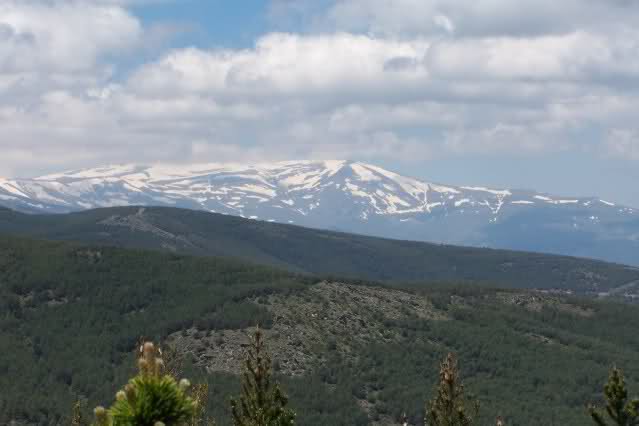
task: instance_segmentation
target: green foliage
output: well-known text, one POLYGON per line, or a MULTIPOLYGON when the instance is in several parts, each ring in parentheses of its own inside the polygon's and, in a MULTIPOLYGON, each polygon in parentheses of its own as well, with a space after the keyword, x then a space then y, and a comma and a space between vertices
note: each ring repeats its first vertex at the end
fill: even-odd
POLYGON ((143 345, 142 355, 138 361, 139 367, 139 374, 130 380, 123 390, 117 392, 115 404, 108 410, 98 406, 95 411, 97 426, 156 426, 160 423, 167 426, 187 425, 195 416, 197 411, 195 401, 187 395, 187 389, 191 386, 187 379, 183 379, 178 383, 172 376, 164 374, 164 362, 157 356, 155 347, 152 343, 148 342, 143 345))
POLYGON ((193 385, 191 395, 196 407, 194 414, 188 423, 188 426, 215 426, 216 424, 212 417, 207 415, 207 405, 209 389, 208 383, 201 383, 193 385))
POLYGON ((272 383, 271 359, 266 351, 262 333, 258 328, 251 338, 250 346, 248 351, 243 374, 242 393, 239 399, 230 400, 234 426, 281 426, 294 425, 295 413, 286 407, 288 400, 277 383, 272 383))
POLYGON ((639 399, 636 398, 628 401, 628 394, 624 378, 622 373, 618 368, 613 367, 610 372, 608 381, 604 387, 604 396, 606 403, 605 410, 598 409, 592 405, 587 408, 592 419, 597 426, 606 426, 610 425, 619 426, 632 426, 639 425, 639 399), (606 419, 606 414, 612 422, 611 424, 606 419))
MULTIPOLYGON (((270 323, 267 313, 244 300, 280 292, 298 291, 310 283, 309 279, 269 268, 222 258, 199 258, 146 251, 101 247, 85 247, 67 243, 33 241, 25 239, 0 237, 0 387, 11 388, 13 392, 0 392, 0 425, 18 419, 27 424, 69 424, 72 407, 80 394, 89 407, 112 398, 112 390, 121 387, 135 372, 130 349, 137 346, 141 335, 148 340, 161 341, 172 333, 194 327, 198 319, 234 310, 233 316, 220 323, 229 329, 270 323)), ((198 382, 202 371, 194 371, 188 376, 198 382)))
MULTIPOLYGON (((80 394, 83 405, 92 407, 113 397, 113 390, 121 388, 136 373, 130 348, 137 346, 140 335, 158 342, 175 332, 198 327, 197 319, 208 318, 215 327, 241 328, 278 322, 267 310, 251 301, 266 295, 286 299, 303 291, 317 280, 229 259, 199 258, 153 252, 0 237, 0 389, 12 389, 0 394, 0 424, 70 424, 72 407, 80 394)), ((414 316, 400 319, 379 318, 366 325, 372 330, 383 324, 386 336, 369 333, 362 341, 347 332, 334 350, 328 343, 313 349, 321 352, 323 363, 310 369, 304 377, 278 377, 290 397, 289 405, 297 414, 297 422, 306 426, 382 424, 396 422, 406 412, 411 425, 424 422, 424 401, 435 397, 423 385, 436 382, 439 363, 448 352, 457 353, 465 385, 481 398, 483 412, 503 415, 508 425, 527 426, 547 425, 584 426, 584 403, 600 392, 598 377, 604 377, 613 361, 627 373, 628 387, 639 386, 639 335, 636 331, 637 306, 567 298, 588 315, 552 306, 531 310, 517 304, 505 304, 496 298, 497 290, 467 285, 436 285, 425 283, 411 289, 415 296, 436 300, 447 320, 431 320, 414 316), (346 344, 353 349, 347 354, 338 350, 346 344)), ((220 426, 229 425, 226 396, 241 393, 236 376, 225 373, 205 373, 188 355, 179 377, 189 377, 195 383, 209 383, 206 415, 215 417, 220 426)), ((308 316, 301 321, 322 321, 308 316)))
MULTIPOLYGON (((637 306, 568 299, 575 306, 593 310, 591 314, 575 313, 560 306, 531 311, 524 306, 504 304, 495 298, 495 290, 470 287, 452 289, 424 287, 415 294, 428 297, 438 294, 452 301, 445 312, 450 320, 434 321, 417 318, 386 321, 383 326, 390 334, 405 339, 373 340, 354 345, 350 353, 328 357, 318 372, 320 379, 329 384, 335 395, 347 390, 359 401, 368 405, 369 422, 399 421, 403 413, 407 414, 410 425, 424 423, 424 401, 435 397, 424 389, 424 382, 438 382, 439 362, 449 352, 454 352, 463 362, 460 366, 465 385, 481 398, 482 413, 502 416, 507 425, 528 426, 547 425, 584 426, 584 403, 601 389, 596 376, 605 374, 614 359, 634 379, 630 386, 639 385, 639 336, 636 331, 637 306)), ((286 381, 292 404, 296 404, 311 387, 305 387, 299 392, 286 381)), ((299 418, 307 420, 308 408, 296 406, 299 418)), ((317 401, 312 407, 324 407, 333 402, 317 401)), ((344 405, 339 410, 345 413, 349 409, 344 405)), ((370 423, 344 422, 343 424, 366 424, 370 423)))
POLYGON ((0 208, 0 233, 61 240, 78 241, 88 244, 100 244, 160 250, 174 250, 179 253, 206 256, 233 256, 244 260, 313 274, 394 282, 423 281, 462 281, 470 283, 488 282, 502 286, 522 288, 558 288, 579 291, 601 292, 639 279, 639 271, 619 265, 579 258, 502 250, 463 247, 376 238, 251 220, 199 211, 158 207, 146 207, 143 215, 139 215, 139 207, 117 207, 60 215, 27 215, 0 208), (147 232, 127 226, 107 226, 103 221, 113 217, 134 217, 136 221, 143 220, 149 227, 163 232, 147 232), (167 235, 178 236, 167 239, 167 235))
POLYGON ((469 400, 464 394, 464 387, 459 376, 459 371, 457 365, 457 360, 453 354, 450 352, 440 366, 439 382, 436 388, 436 396, 426 407, 426 426, 470 426, 474 424, 479 410, 479 402, 469 400))

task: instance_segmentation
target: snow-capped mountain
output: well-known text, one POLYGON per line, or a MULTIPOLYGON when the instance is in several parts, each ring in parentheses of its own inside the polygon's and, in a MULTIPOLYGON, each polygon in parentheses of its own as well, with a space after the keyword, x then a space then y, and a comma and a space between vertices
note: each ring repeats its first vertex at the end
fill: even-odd
POLYGON ((440 185, 403 176, 369 164, 347 161, 295 161, 255 165, 213 164, 182 166, 158 165, 154 166, 124 165, 79 170, 27 179, 0 179, 0 204, 23 211, 55 213, 102 207, 126 205, 154 205, 198 209, 255 219, 404 239, 534 250, 589 256, 634 263, 633 256, 624 256, 625 251, 639 248, 639 211, 596 198, 566 198, 526 191, 440 185))

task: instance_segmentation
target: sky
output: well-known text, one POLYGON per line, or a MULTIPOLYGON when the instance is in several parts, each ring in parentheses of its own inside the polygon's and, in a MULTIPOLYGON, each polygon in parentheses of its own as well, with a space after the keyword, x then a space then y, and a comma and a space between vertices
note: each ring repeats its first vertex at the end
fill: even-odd
POLYGON ((596 196, 639 208, 639 25, 639 0, 67 0, 0 0, 0 177, 29 177, 63 170, 119 163, 260 162, 303 159, 348 159, 372 163, 406 175, 444 184, 529 189, 565 196, 596 196))

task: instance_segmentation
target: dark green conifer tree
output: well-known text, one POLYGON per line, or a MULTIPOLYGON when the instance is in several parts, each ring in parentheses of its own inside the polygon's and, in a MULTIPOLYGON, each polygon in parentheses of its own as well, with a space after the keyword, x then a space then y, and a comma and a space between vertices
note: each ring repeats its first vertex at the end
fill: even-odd
POLYGON ((248 351, 243 374, 242 393, 239 399, 230 400, 234 426, 281 426, 294 424, 295 413, 286 407, 288 400, 277 383, 272 383, 271 359, 266 350, 262 333, 259 327, 251 338, 250 346, 248 351))
POLYGON ((608 381, 604 386, 604 398, 606 402, 605 410, 599 409, 593 405, 588 406, 589 413, 596 426, 634 426, 639 425, 639 397, 628 401, 628 393, 622 372, 618 368, 613 367, 610 372, 608 381), (609 421, 605 418, 608 417, 609 421))
POLYGON ((455 356, 450 352, 440 366, 440 371, 439 382, 436 388, 436 395, 432 401, 426 405, 426 413, 425 426, 470 426, 475 424, 479 409, 479 402, 468 398, 464 394, 464 387, 459 376, 459 372, 455 356))

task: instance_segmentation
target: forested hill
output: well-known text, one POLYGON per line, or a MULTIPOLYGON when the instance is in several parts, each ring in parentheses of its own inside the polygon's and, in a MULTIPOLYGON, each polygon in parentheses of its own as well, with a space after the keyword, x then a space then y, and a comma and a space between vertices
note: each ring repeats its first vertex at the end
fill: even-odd
POLYGON ((91 408, 110 401, 132 372, 134 349, 142 336, 173 348, 187 357, 186 375, 195 383, 209 382, 209 412, 224 426, 229 395, 238 394, 238 373, 249 327, 258 324, 264 329, 280 380, 298 414, 297 425, 396 425, 404 412, 412 424, 423 424, 424 401, 430 398, 438 373, 438 362, 447 351, 458 354, 467 391, 476 395, 481 404, 481 424, 492 424, 498 414, 509 424, 522 426, 547 425, 582 426, 588 421, 584 406, 598 396, 610 365, 615 364, 626 371, 631 389, 636 389, 639 370, 639 336, 636 332, 637 306, 575 299, 516 290, 494 290, 469 285, 424 285, 412 290, 311 279, 267 267, 214 257, 192 257, 159 252, 39 241, 14 237, 0 237, 0 390, 0 424, 68 424, 74 401, 82 400, 87 416, 91 408))
POLYGON ((487 282, 512 287, 572 290, 584 294, 596 294, 619 288, 633 288, 635 282, 639 282, 639 269, 625 266, 584 259, 542 254, 452 246, 384 239, 277 224, 191 210, 155 207, 151 208, 121 207, 93 210, 61 215, 28 215, 0 208, 0 233, 47 239, 77 241, 85 243, 152 249, 195 255, 230 256, 253 262, 281 267, 292 271, 352 278, 399 282, 416 281, 454 281, 487 282))

